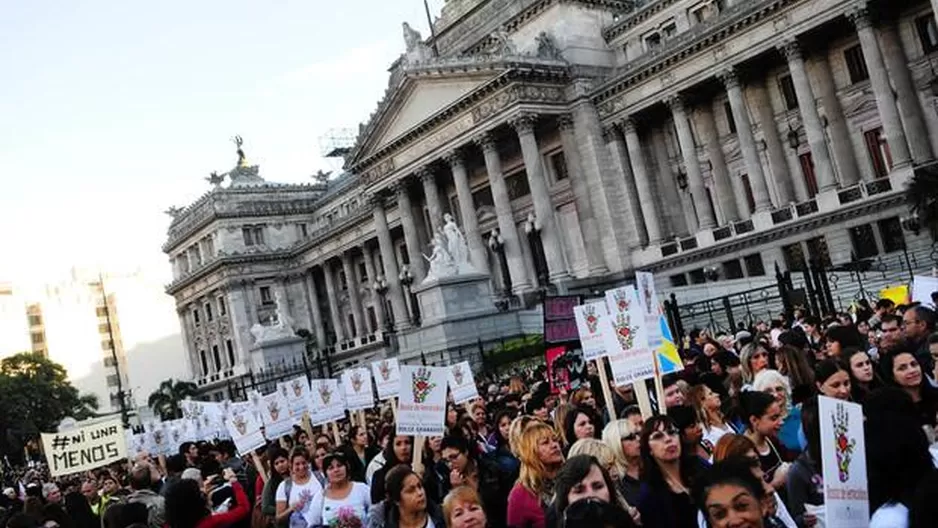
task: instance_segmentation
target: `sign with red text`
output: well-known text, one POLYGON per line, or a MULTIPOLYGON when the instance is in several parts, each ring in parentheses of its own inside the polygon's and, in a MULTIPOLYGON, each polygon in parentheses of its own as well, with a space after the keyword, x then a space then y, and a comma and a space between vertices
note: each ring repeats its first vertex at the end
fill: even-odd
POLYGON ((867 525, 870 516, 869 511, 868 488, 864 432, 864 419, 861 405, 837 399, 821 396, 818 399, 819 410, 821 455, 824 496, 824 526, 828 528, 849 528, 867 525))
POLYGON ((459 405, 479 397, 477 388, 470 365, 468 361, 463 362, 453 365, 449 369, 448 383, 455 404, 459 405))
POLYGON ((364 367, 359 367, 346 369, 341 376, 346 405, 347 410, 353 410, 368 409, 374 407, 374 394, 372 388, 370 368, 364 367))
POLYGON ((583 356, 586 361, 590 361, 609 355, 609 337, 613 335, 613 329, 610 323, 608 312, 605 302, 601 300, 583 304, 574 308, 574 313, 576 320, 583 356))
POLYGON ((609 360, 615 386, 621 386, 654 377, 654 358, 649 347, 647 322, 644 309, 639 301, 636 289, 631 285, 605 291, 605 297, 614 339, 609 339, 609 360))
POLYGON ((41 437, 48 466, 52 477, 54 477, 93 470, 127 458, 126 440, 124 430, 118 418, 108 421, 91 425, 81 426, 61 432, 52 434, 42 433, 41 437))
POLYGON ((398 360, 394 357, 373 362, 371 365, 379 400, 385 400, 398 395, 398 391, 400 387, 400 368, 398 360))
POLYGON ((287 400, 291 417, 296 424, 301 421, 304 412, 308 411, 308 406, 310 387, 308 380, 304 375, 289 381, 278 383, 277 388, 287 400))
POLYGON ((398 398, 397 434, 402 435, 427 436, 443 436, 445 432, 446 397, 449 368, 443 367, 409 366, 405 365, 401 367, 401 374, 398 398))

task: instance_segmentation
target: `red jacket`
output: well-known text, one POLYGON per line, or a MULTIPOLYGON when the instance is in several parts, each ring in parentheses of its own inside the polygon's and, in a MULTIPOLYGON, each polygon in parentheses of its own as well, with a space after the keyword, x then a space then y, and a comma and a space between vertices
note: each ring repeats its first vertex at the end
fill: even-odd
POLYGON ((251 510, 251 505, 241 485, 237 481, 231 484, 233 490, 236 504, 232 509, 227 512, 211 515, 204 518, 196 525, 196 528, 225 528, 247 517, 251 510))

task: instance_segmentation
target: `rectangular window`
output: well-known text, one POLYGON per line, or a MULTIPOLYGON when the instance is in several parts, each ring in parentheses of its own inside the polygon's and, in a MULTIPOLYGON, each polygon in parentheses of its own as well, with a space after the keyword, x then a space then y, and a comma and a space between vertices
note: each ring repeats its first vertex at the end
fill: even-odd
POLYGON ((274 304, 273 299, 271 295, 271 291, 269 286, 262 286, 259 288, 259 292, 261 304, 266 305, 274 304))
POLYGON ((473 204, 476 209, 477 210, 483 207, 494 207, 494 202, 490 187, 487 185, 472 192, 473 204))
POLYGON ((365 262, 362 261, 358 263, 358 272, 360 279, 361 283, 367 284, 370 280, 368 276, 367 269, 365 262))
POLYGON ((851 84, 855 84, 866 80, 870 77, 866 66, 863 53, 860 45, 855 45, 845 50, 844 55, 849 74, 851 80, 851 84))
POLYGON ((672 287, 677 287, 686 286, 688 283, 687 278, 685 274, 679 274, 670 276, 670 282, 672 287))
POLYGON ((821 236, 810 239, 806 241, 809 258, 819 260, 821 265, 824 267, 830 267, 832 264, 825 236, 821 236))
POLYGON ((798 108, 797 98, 791 75, 787 74, 779 77, 779 85, 785 104, 787 110, 794 110, 798 108))
POLYGON ((242 232, 244 245, 248 247, 255 245, 253 233, 253 229, 250 227, 243 227, 242 232))
POLYGON ((113 342, 110 340, 104 340, 102 341, 101 342, 101 347, 103 351, 109 351, 111 350, 113 346, 113 342))
POLYGON ((340 290, 344 291, 348 290, 348 282, 344 270, 339 270, 338 273, 339 286, 340 290))
POLYGON ((875 178, 882 178, 887 177, 892 167, 892 162, 889 147, 882 126, 864 133, 864 138, 874 171, 875 178))
POLYGON ((553 170, 555 181, 560 181, 568 178, 569 177, 567 164, 565 159, 565 155, 563 151, 551 154, 549 159, 553 170))
POLYGON ((649 34, 644 37, 644 42, 646 51, 651 51, 661 46, 662 40, 661 34, 657 32, 654 32, 649 34))
POLYGON ((677 28, 675 22, 671 21, 671 22, 664 26, 661 31, 663 38, 667 40, 675 36, 677 32, 677 28))
POLYGON ((527 178, 526 172, 524 169, 505 177, 505 182, 508 189, 509 199, 514 200, 528 195, 531 193, 527 178))
POLYGON ((367 316, 369 320, 370 324, 370 328, 378 329, 377 318, 375 308, 372 306, 368 306, 366 312, 367 310, 367 316))
POLYGON ((809 152, 799 155, 799 162, 803 178, 804 179, 809 198, 813 198, 818 192, 818 188, 812 154, 809 152))
POLYGON ((200 313, 198 309, 194 309, 192 312, 193 316, 193 321, 196 326, 200 325, 201 322, 200 313))
POLYGON ((34 332, 30 334, 32 344, 36 345, 41 344, 44 342, 44 338, 43 333, 39 332, 34 332))
POLYGON ((348 314, 347 317, 347 326, 349 330, 352 337, 357 337, 357 333, 356 328, 352 314, 348 314))
MULTIPOLYGON (((106 307, 102 306, 98 306, 96 309, 96 316, 100 318, 108 316, 108 312, 106 307)), ((31 318, 30 320, 30 324, 33 324, 31 318)), ((38 324, 40 323, 36 323, 34 324, 38 324)))
POLYGON ((98 328, 99 334, 108 334, 109 330, 109 325, 106 323, 102 324, 99 324, 98 328))
POLYGON ((928 54, 938 50, 938 27, 936 27, 936 20, 932 13, 918 18, 916 18, 915 23, 918 35, 922 48, 924 54, 928 54))
POLYGON ((766 274, 761 254, 756 253, 743 257, 748 277, 763 276, 766 274))
POLYGON ((726 279, 739 279, 744 277, 743 269, 740 260, 733 260, 722 263, 723 270, 723 274, 726 279))
POLYGON ((733 114, 731 105, 728 101, 724 101, 724 109, 727 121, 727 126, 730 133, 736 133, 736 126, 733 114))
POLYGON ((205 238, 205 253, 207 258, 210 258, 215 255, 214 244, 213 236, 210 235, 205 238))
POLYGON ((888 253, 903 250, 906 246, 903 230, 898 217, 892 217, 886 219, 880 220, 877 224, 880 235, 883 245, 884 252, 888 253))
POLYGON ((806 265, 806 261, 802 244, 800 243, 795 243, 781 247, 786 268, 790 271, 799 271, 804 269, 806 265))
POLYGON ((235 358, 232 341, 230 340, 226 340, 226 350, 228 358, 228 363, 229 367, 233 367, 235 364, 235 358))
POLYGON ((702 268, 701 269, 697 269, 689 271, 690 283, 693 284, 702 284, 706 282, 705 274, 702 268))
POLYGON ((864 224, 849 229, 849 233, 853 250, 853 255, 859 259, 869 258, 879 254, 879 250, 876 243, 871 224, 864 224))
POLYGON ((303 223, 299 224, 298 225, 300 238, 306 238, 308 235, 308 229, 307 224, 303 223))
POLYGON ((213 321, 214 317, 211 303, 206 303, 205 306, 206 320, 209 322, 213 321))
POLYGON ((242 230, 243 237, 245 246, 264 245, 264 230, 263 226, 245 226, 242 230))
POLYGON ((206 351, 201 349, 199 352, 200 358, 201 372, 202 376, 208 375, 208 365, 206 351))
POLYGON ((216 372, 221 369, 221 359, 219 349, 217 345, 212 345, 212 352, 214 364, 214 371, 216 372))
POLYGON ((226 316, 227 314, 227 307, 226 302, 224 297, 219 297, 218 300, 218 305, 219 315, 222 316, 226 316))
POLYGON ((40 315, 29 315, 28 317, 29 325, 32 326, 38 326, 42 325, 42 319, 40 315))
POLYGON ((755 209, 755 203, 754 196, 748 175, 749 174, 744 174, 740 176, 742 181, 745 194, 750 214, 754 213, 755 209))

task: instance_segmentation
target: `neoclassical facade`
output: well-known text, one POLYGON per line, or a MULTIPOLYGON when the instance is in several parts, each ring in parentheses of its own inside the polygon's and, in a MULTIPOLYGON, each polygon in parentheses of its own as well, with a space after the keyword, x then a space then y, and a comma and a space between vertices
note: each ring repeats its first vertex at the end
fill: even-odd
POLYGON ((655 272, 661 289, 705 283, 705 267, 727 281, 767 275, 775 265, 795 269, 811 256, 833 263, 898 250, 897 240, 924 243, 900 227, 903 185, 917 166, 931 162, 938 151, 938 31, 931 3, 837 0, 656 0, 636 3, 616 0, 448 0, 429 39, 404 26, 405 53, 391 67, 388 89, 346 157, 343 175, 301 186, 266 183, 255 167, 240 166, 230 173, 231 184, 219 186, 175 215, 164 250, 172 260, 175 276, 167 291, 176 297, 194 377, 209 391, 243 372, 251 343, 250 326, 270 318, 275 290, 285 296, 295 325, 309 330, 319 348, 328 348, 338 365, 394 351, 394 338, 421 325, 411 288, 425 277, 429 243, 449 212, 465 234, 475 268, 489 273, 500 310, 530 315, 544 292, 592 292, 629 278, 636 268, 655 272))

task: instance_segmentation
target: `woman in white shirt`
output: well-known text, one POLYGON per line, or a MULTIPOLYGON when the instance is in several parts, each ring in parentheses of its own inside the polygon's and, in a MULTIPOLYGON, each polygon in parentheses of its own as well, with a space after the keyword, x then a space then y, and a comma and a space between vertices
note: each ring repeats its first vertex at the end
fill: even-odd
POLYGON ((291 469, 290 477, 281 482, 276 491, 276 523, 281 526, 287 524, 300 524, 296 521, 301 518, 307 522, 312 498, 321 493, 322 487, 310 470, 309 455, 305 447, 296 447, 291 451, 290 458, 291 469))
POLYGON ((335 452, 327 455, 323 461, 323 467, 325 471, 327 480, 326 488, 314 497, 307 517, 311 526, 328 525, 334 521, 351 517, 357 518, 364 527, 366 523, 371 506, 370 499, 370 488, 363 483, 351 481, 351 468, 348 460, 342 452, 335 452))
POLYGON ((726 421, 721 408, 721 400, 720 395, 712 390, 704 384, 699 384, 692 387, 688 394, 688 398, 695 410, 703 432, 702 443, 709 444, 711 453, 713 448, 723 435, 736 432, 726 421))

